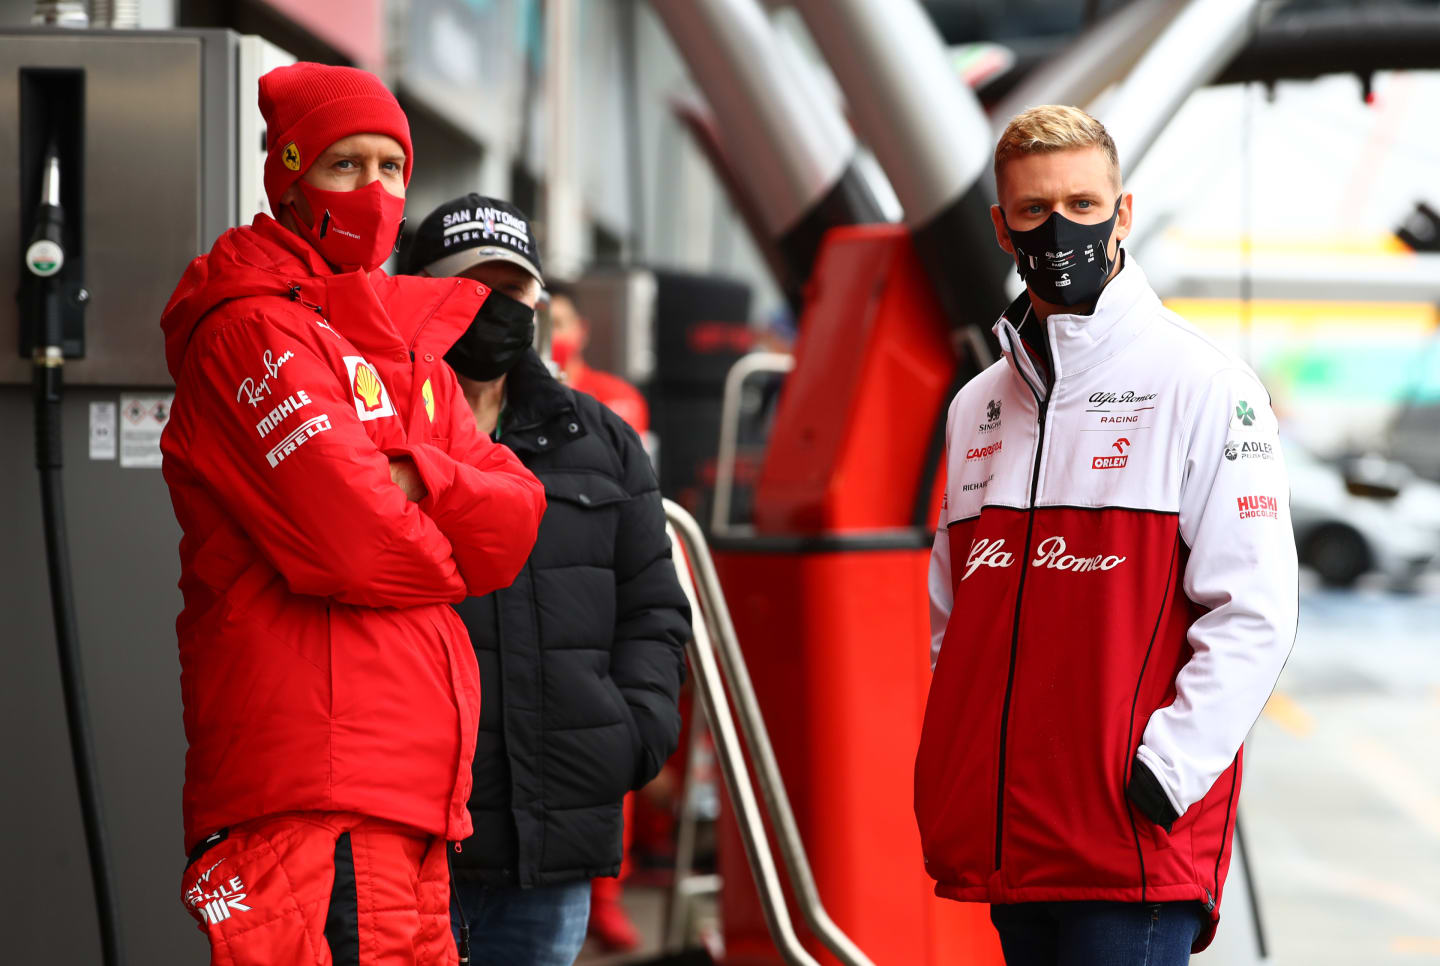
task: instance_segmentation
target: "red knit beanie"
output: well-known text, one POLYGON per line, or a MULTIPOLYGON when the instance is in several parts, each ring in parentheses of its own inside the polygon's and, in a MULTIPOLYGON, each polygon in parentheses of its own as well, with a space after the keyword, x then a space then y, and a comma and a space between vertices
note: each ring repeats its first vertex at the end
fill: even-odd
POLYGON ((332 144, 348 136, 365 133, 389 135, 402 145, 406 158, 402 177, 408 187, 414 162, 408 122, 396 99, 374 74, 358 69, 301 62, 269 71, 259 80, 259 107, 267 125, 267 152, 264 181, 272 212, 279 213, 281 196, 332 144))

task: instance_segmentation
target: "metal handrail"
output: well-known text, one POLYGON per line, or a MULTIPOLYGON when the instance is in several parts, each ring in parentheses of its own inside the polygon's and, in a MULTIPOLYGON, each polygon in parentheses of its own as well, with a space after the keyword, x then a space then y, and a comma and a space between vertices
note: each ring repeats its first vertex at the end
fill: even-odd
POLYGON ((722 771, 738 811, 740 829, 770 931, 788 962, 809 964, 815 961, 795 941, 790 919, 774 873, 774 864, 741 748, 736 742, 735 726, 718 673, 723 670, 765 802, 800 912, 813 934, 846 966, 873 966, 872 962, 831 919, 823 906, 733 624, 705 537, 695 519, 680 506, 666 499, 667 530, 689 558, 689 567, 677 556, 676 567, 693 611, 703 619, 694 622, 695 638, 691 648, 692 666, 712 727, 722 771))
MULTIPOLYGON (((769 848, 763 819, 748 772, 718 667, 707 620, 693 621, 693 637, 687 649, 697 692, 714 737, 721 772, 737 812, 737 822, 750 869, 754 878, 767 926, 782 956, 790 966, 819 966, 818 962, 804 949, 794 931, 774 860, 769 848)), ((676 572, 693 614, 702 613, 690 572, 681 554, 676 554, 676 572)), ((673 521, 675 512, 686 513, 666 500, 667 517, 673 521)), ((666 524, 673 545, 679 543, 673 525, 666 524)))
POLYGON ((701 752, 704 736, 708 735, 704 716, 692 716, 688 731, 686 761, 679 800, 673 880, 664 919, 665 923, 662 949, 667 954, 677 954, 685 948, 690 911, 690 901, 695 895, 717 893, 722 884, 720 875, 693 876, 697 819, 693 801, 698 783, 698 758, 701 752))
POLYGON ((751 352, 735 362, 727 374, 723 393, 714 495, 711 518, 711 532, 718 534, 732 532, 735 528, 729 520, 734 483, 734 471, 738 446, 739 407, 742 385, 750 376, 764 372, 785 374, 793 370, 796 361, 791 354, 770 352, 751 352))

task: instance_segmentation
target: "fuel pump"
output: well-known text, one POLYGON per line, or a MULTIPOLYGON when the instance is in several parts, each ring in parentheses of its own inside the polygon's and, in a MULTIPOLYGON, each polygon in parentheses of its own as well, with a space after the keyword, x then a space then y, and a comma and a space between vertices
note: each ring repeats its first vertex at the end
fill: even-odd
POLYGON ((66 716, 99 923, 103 961, 108 966, 122 963, 107 841, 101 814, 98 780, 80 652, 63 491, 62 401, 65 358, 83 356, 83 310, 89 296, 82 284, 80 234, 83 225, 77 209, 67 221, 65 204, 76 200, 82 164, 80 126, 83 115, 83 72, 45 71, 22 72, 22 150, 22 187, 31 187, 35 206, 22 212, 20 229, 24 255, 20 294, 20 353, 32 359, 36 467, 39 471, 47 567, 66 716))

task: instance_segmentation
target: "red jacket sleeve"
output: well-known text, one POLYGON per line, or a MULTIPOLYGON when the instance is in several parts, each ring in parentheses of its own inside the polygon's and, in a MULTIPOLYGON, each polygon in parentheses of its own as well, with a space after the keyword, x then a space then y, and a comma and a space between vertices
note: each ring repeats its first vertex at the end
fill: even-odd
POLYGON ((181 376, 177 403, 192 411, 186 414, 190 466, 295 593, 334 598, 345 603, 377 607, 460 601, 466 594, 449 541, 432 520, 391 480, 388 458, 377 449, 357 417, 347 389, 327 363, 281 328, 251 316, 212 330, 192 347, 181 376), (296 409, 277 427, 260 423, 271 407, 292 399, 296 409), (250 405, 255 393, 263 394, 264 405, 250 405))
POLYGON ((543 486, 507 447, 495 443, 479 432, 453 373, 444 365, 437 366, 431 377, 437 403, 437 437, 443 429, 449 440, 445 445, 413 444, 387 451, 391 454, 411 456, 429 493, 418 505, 448 538, 470 596, 481 596, 510 585, 530 555, 546 505, 543 486))

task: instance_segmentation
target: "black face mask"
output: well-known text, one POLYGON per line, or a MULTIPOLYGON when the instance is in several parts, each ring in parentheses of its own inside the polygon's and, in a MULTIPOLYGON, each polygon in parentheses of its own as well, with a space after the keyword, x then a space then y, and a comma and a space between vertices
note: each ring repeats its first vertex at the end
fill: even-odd
POLYGON ((1044 301, 1055 305, 1074 306, 1095 301, 1109 277, 1112 264, 1108 256, 1108 243, 1117 222, 1120 199, 1116 198, 1115 211, 1107 221, 1096 224, 1079 224, 1054 211, 1040 226, 1024 231, 1016 231, 1004 222, 1016 254, 1018 272, 1031 292, 1044 301))
POLYGON ((533 309, 493 289, 483 303, 471 325, 446 354, 444 359, 459 374, 475 381, 492 381, 507 373, 517 365, 532 345, 535 331, 535 313, 533 309))

